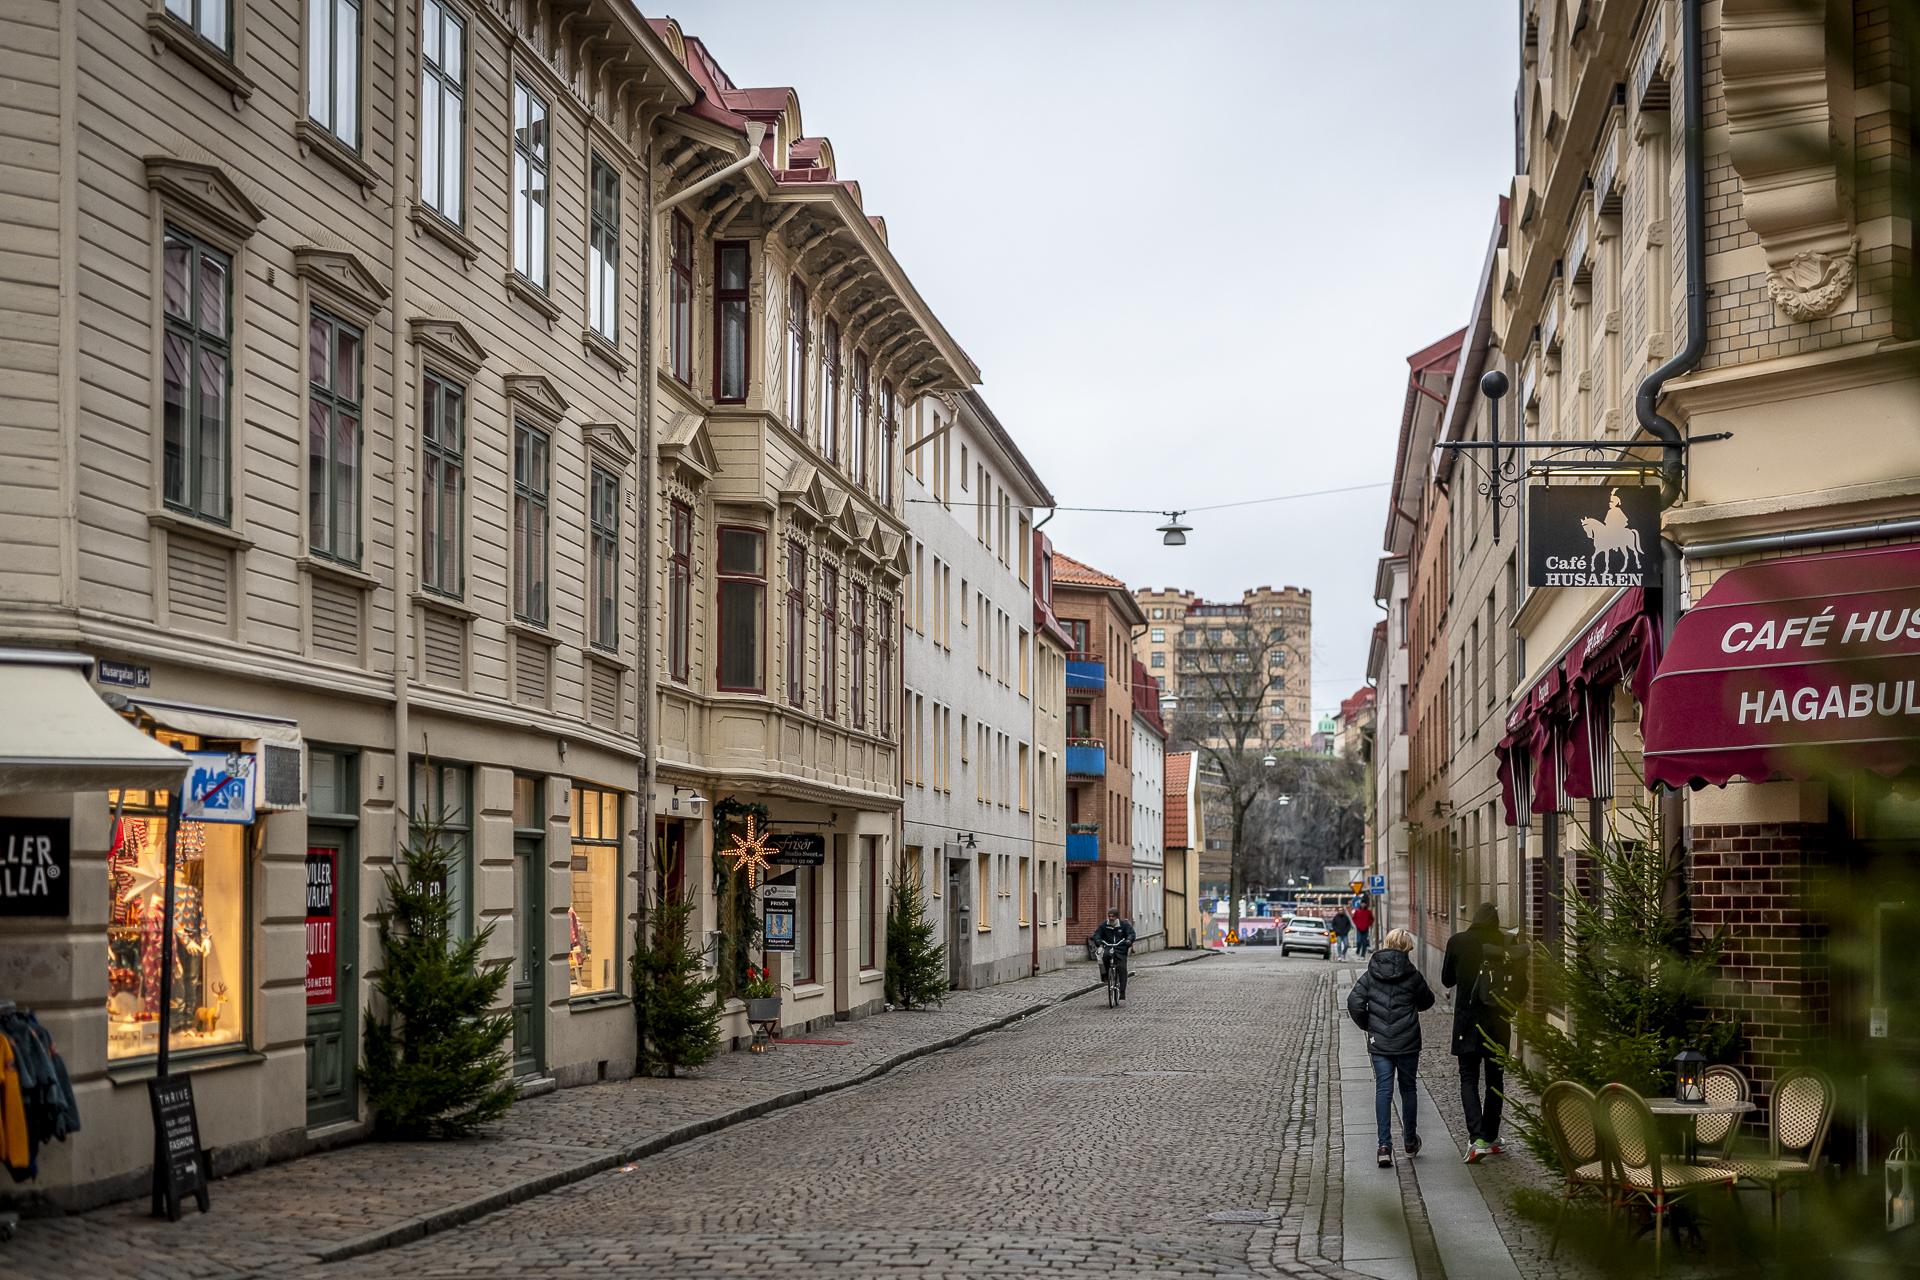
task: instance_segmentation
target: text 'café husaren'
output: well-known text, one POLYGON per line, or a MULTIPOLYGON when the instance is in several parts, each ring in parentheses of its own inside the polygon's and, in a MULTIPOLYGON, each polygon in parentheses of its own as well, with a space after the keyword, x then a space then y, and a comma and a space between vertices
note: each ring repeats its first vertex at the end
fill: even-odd
POLYGON ((1920 1091, 1920 544, 1820 547, 1813 537, 1738 564, 1685 567, 1686 608, 1666 614, 1656 567, 1642 585, 1614 590, 1517 699, 1498 750, 1507 820, 1538 843, 1527 857, 1531 924, 1552 941, 1560 914, 1547 905, 1555 894, 1593 890, 1582 830, 1617 839, 1645 838, 1615 798, 1616 778, 1627 795, 1643 780, 1663 843, 1683 846, 1677 890, 1696 937, 1722 936, 1720 971, 1710 1005, 1739 1026, 1739 1056, 1761 1099, 1785 1071, 1805 1065, 1824 1069, 1854 1104, 1836 1118, 1832 1153, 1849 1168, 1872 1169, 1898 1133, 1886 1101, 1920 1091))

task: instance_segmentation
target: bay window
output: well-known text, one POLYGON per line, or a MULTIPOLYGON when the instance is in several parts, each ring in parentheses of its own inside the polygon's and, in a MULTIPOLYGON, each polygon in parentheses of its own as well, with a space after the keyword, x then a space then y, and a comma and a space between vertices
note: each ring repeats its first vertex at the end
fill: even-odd
POLYGON ((864 729, 866 725, 866 640, 867 593, 864 586, 856 584, 851 587, 850 611, 851 615, 849 677, 852 724, 855 729, 864 729))
POLYGON ((805 600, 806 578, 806 552, 804 544, 797 541, 788 541, 786 575, 787 583, 786 620, 786 681, 788 702, 793 706, 804 708, 806 667, 806 611, 805 600))
POLYGON ((308 509, 310 550, 316 555, 348 565, 360 563, 360 506, 362 335, 358 329, 316 308, 310 313, 308 351, 308 509))
POLYGON ((788 427, 794 434, 804 436, 806 428, 806 400, 807 394, 806 361, 808 343, 807 292, 798 277, 790 279, 788 305, 787 396, 788 427))
POLYGON ((692 365, 692 316, 694 289, 693 236, 691 224, 682 213, 674 212, 671 219, 669 257, 670 265, 669 320, 670 365, 673 376, 683 384, 691 383, 692 365))
POLYGON ((429 372, 424 379, 421 419, 421 453, 420 538, 421 584, 424 589, 458 599, 463 594, 462 515, 464 483, 464 387, 429 372))
POLYGON ((716 244, 715 333, 716 358, 715 399, 724 402, 742 402, 747 396, 750 346, 749 325, 749 247, 745 242, 731 241, 716 244))
POLYGON ((764 693, 766 562, 764 531, 750 528, 722 526, 718 531, 717 599, 718 603, 718 639, 717 686, 724 691, 764 693))
POLYGON ((163 497, 166 505, 224 525, 230 518, 229 476, 231 431, 230 312, 232 261, 226 254, 170 225, 164 235, 163 378, 164 427, 163 497))
POLYGON ((667 591, 667 634, 668 678, 684 684, 689 680, 691 629, 691 590, 692 512, 688 504, 675 500, 669 506, 669 569, 667 591))

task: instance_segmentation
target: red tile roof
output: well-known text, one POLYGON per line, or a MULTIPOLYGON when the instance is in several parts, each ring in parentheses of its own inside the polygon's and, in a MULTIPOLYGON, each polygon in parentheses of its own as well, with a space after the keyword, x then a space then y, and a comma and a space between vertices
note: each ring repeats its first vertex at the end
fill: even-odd
POLYGON ((1168 753, 1165 758, 1164 781, 1164 849, 1188 849, 1189 831, 1188 799, 1193 753, 1189 752, 1168 753))
POLYGON ((1091 567, 1055 549, 1054 556, 1054 578, 1056 583, 1068 583, 1076 585, 1126 590, 1126 584, 1120 580, 1091 567))

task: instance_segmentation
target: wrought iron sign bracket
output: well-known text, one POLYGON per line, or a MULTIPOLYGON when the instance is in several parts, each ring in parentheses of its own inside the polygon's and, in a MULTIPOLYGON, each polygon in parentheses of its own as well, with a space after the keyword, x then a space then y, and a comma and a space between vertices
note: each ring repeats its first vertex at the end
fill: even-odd
POLYGON ((1692 446, 1730 439, 1733 432, 1703 434, 1672 442, 1653 440, 1500 440, 1496 427, 1490 440, 1439 442, 1435 449, 1455 451, 1475 468, 1475 491, 1490 502, 1494 543, 1500 542, 1501 511, 1516 508, 1521 486, 1529 475, 1659 475, 1661 464, 1630 456, 1632 451, 1642 449, 1674 450, 1679 454, 1684 478, 1686 453, 1692 446), (1528 460, 1529 453, 1546 454, 1542 459, 1528 460))

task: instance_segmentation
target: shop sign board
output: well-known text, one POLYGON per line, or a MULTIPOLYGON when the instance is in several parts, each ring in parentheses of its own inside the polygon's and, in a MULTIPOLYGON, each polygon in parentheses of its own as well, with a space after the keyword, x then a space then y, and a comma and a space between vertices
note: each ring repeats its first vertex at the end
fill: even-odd
POLYGON ((71 832, 69 819, 0 817, 0 917, 66 917, 70 908, 70 880, 71 832))
POLYGON ((824 864, 826 852, 826 838, 824 834, 816 832, 800 833, 779 833, 771 835, 768 841, 773 850, 770 860, 774 865, 797 866, 820 866, 824 864))
POLYGON ((190 763, 184 790, 183 816, 187 821, 249 825, 255 819, 255 769, 256 757, 252 752, 236 751, 191 751, 186 753, 190 763))
POLYGON ((152 1191, 152 1212, 177 1222, 186 1196, 193 1195, 200 1213, 209 1211, 210 1202, 190 1076, 167 1076, 148 1081, 155 1134, 155 1160, 152 1191))
POLYGON ((769 900, 763 909, 763 946, 766 953, 789 952, 795 951, 795 914, 793 901, 769 900))
POLYGON ((327 1006, 337 1003, 337 849, 310 846, 306 855, 306 1003, 310 1006, 327 1006))
POLYGON ((1528 585, 1534 587, 1584 587, 1625 588, 1657 586, 1660 562, 1660 503, 1658 487, 1648 485, 1532 485, 1528 492, 1528 585))

